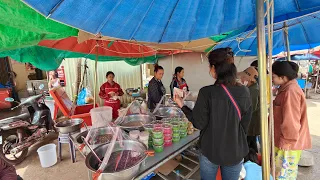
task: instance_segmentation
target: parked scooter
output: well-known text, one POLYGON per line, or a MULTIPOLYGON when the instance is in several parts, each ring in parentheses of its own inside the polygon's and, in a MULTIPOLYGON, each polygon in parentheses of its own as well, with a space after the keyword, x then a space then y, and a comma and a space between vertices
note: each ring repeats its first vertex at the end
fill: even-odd
MULTIPOLYGON (((45 93, 43 93, 38 95, 32 96, 28 98, 17 106, 10 110, 13 110, 19 107, 25 106, 28 111, 17 116, 11 117, 4 119, 0 120, 0 157, 8 163, 14 165, 21 163, 26 157, 28 152, 28 148, 34 144, 44 139, 50 131, 55 131, 54 124, 51 115, 50 109, 44 104, 45 93)), ((13 100, 7 97, 6 101, 11 101, 13 100)), ((43 88, 40 84, 39 90, 43 88)))

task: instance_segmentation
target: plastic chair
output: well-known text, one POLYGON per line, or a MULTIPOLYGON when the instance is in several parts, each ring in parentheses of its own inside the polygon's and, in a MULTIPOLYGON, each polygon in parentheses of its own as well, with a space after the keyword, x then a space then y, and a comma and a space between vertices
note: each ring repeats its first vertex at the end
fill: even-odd
MULTIPOLYGON (((57 113, 59 108, 60 109, 63 115, 69 118, 79 118, 83 119, 86 124, 86 125, 91 126, 92 124, 90 113, 90 111, 93 107, 94 108, 93 104, 83 105, 79 106, 73 105, 72 101, 70 99, 65 91, 62 87, 58 87, 49 91, 50 95, 51 95, 55 102, 55 110, 53 119, 56 119, 57 117, 57 113)), ((97 104, 96 107, 98 107, 97 104)))

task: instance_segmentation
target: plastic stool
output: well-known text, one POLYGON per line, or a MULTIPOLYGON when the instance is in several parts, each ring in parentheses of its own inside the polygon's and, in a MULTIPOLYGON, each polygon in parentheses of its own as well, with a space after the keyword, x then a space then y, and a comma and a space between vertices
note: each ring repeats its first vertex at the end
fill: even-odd
POLYGON ((75 147, 72 141, 69 137, 69 134, 65 134, 59 133, 58 140, 58 151, 59 159, 62 160, 62 144, 69 144, 69 146, 72 162, 75 163, 76 161, 76 156, 75 147))

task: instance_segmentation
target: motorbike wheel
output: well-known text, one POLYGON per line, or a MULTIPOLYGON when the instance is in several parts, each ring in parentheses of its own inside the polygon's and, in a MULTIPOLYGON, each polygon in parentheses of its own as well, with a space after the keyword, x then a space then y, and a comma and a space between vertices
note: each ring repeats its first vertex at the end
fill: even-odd
POLYGON ((18 141, 18 134, 16 133, 13 134, 5 135, 2 136, 2 143, 0 146, 0 158, 1 158, 9 164, 14 165, 20 164, 27 156, 28 152, 28 148, 27 148, 15 155, 11 155, 9 151, 10 151, 10 145, 18 141))

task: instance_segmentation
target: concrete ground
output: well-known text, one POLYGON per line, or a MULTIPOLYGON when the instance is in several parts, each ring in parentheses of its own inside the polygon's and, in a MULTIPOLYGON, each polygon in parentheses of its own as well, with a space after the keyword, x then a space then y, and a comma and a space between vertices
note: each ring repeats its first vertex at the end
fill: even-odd
MULTIPOLYGON (((63 160, 58 162, 55 166, 48 168, 42 168, 36 150, 40 146, 49 142, 57 144, 56 135, 50 135, 43 144, 38 144, 33 147, 29 152, 29 154, 25 161, 20 164, 16 166, 17 172, 23 179, 28 180, 54 180, 58 179, 61 180, 84 180, 88 179, 87 172, 84 162, 84 158, 77 152, 77 163, 72 163, 70 158, 68 145, 66 143, 63 147, 63 153, 62 151, 63 160)), ((316 163, 320 161, 320 121, 318 121, 318 117, 320 117, 320 95, 313 95, 312 94, 313 98, 307 100, 308 106, 308 111, 309 123, 310 131, 312 135, 313 147, 310 151, 314 155, 315 165, 311 167, 306 168, 300 167, 299 170, 298 180, 318 180, 320 176, 320 163, 316 163)), ((200 179, 200 175, 197 171, 191 179, 200 179)), ((1 120, 4 116, 8 116, 8 113, 0 112, 0 118, 1 120)))

